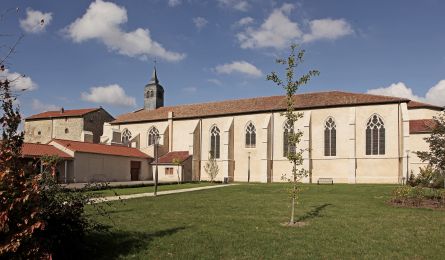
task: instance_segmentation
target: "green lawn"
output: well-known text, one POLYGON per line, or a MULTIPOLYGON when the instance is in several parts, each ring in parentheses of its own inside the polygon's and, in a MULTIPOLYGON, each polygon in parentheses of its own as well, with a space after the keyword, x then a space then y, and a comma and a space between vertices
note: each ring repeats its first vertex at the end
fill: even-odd
MULTIPOLYGON (((101 197, 102 196, 110 196, 123 195, 127 195, 141 193, 150 193, 154 192, 154 186, 146 186, 144 187, 134 187, 130 188, 114 187, 110 187, 110 189, 100 190, 90 192, 101 197)), ((195 183, 173 184, 163 184, 158 186, 158 191, 164 191, 180 189, 184 189, 202 187, 207 186, 218 185, 214 183, 203 182, 201 183, 195 183)))
MULTIPOLYGON (((347 258, 388 259, 394 258, 417 259, 439 259, 445 255, 445 210, 396 208, 387 204, 393 185, 308 185, 297 211, 299 218, 307 222, 307 226, 296 228, 283 227, 279 224, 288 221, 289 208, 285 184, 244 184, 230 187, 150 198, 143 198, 113 203, 115 208, 110 212, 114 225, 109 234, 94 234, 88 237, 89 249, 88 256, 92 258, 113 259, 262 259, 330 258, 341 259, 347 258)), ((101 223, 112 224, 109 219, 93 214, 101 223)))

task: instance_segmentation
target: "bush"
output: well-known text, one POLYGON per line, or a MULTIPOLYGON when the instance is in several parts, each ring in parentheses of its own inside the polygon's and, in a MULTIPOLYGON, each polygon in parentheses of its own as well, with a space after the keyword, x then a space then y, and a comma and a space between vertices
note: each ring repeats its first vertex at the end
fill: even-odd
POLYGON ((427 188, 419 186, 414 187, 406 186, 401 186, 394 189, 392 193, 392 197, 391 202, 397 204, 407 206, 412 206, 419 207, 425 204, 436 205, 441 207, 445 206, 445 190, 441 189, 437 189, 427 188))
POLYGON ((424 168, 420 168, 420 173, 416 177, 412 172, 407 182, 407 184, 413 187, 419 186, 422 187, 439 188, 443 188, 444 182, 444 177, 436 170, 431 166, 430 165, 424 168))

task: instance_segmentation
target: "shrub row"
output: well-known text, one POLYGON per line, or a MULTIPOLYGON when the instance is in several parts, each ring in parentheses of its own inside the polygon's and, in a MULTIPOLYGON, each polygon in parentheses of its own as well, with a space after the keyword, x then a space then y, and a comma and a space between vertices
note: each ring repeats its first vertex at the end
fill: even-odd
POLYGON ((402 186, 394 189, 392 193, 392 197, 391 202, 397 204, 407 206, 412 206, 419 207, 423 206, 440 207, 445 207, 445 189, 439 189, 427 188, 418 186, 414 187, 406 186, 402 186))

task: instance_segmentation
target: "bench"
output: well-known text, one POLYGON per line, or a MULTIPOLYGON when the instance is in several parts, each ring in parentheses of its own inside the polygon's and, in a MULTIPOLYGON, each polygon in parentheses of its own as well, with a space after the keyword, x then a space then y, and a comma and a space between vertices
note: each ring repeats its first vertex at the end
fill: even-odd
POLYGON ((333 178, 319 178, 317 182, 318 186, 320 184, 329 184, 333 185, 333 178))

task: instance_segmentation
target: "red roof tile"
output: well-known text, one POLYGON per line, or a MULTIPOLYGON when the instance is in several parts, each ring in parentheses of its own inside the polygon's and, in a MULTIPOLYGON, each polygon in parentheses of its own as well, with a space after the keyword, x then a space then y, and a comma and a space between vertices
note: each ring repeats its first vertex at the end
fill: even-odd
POLYGON ((137 149, 124 146, 116 145, 109 145, 92 143, 75 141, 68 140, 54 139, 53 141, 59 144, 72 151, 76 152, 80 152, 100 154, 110 155, 131 157, 146 158, 151 158, 151 157, 137 149))
POLYGON ((175 152, 170 152, 160 157, 159 158, 159 163, 164 164, 171 164, 175 163, 172 161, 176 159, 181 163, 188 159, 191 155, 189 155, 188 151, 173 151, 175 152))
POLYGON ((432 132, 432 128, 434 128, 435 123, 433 119, 422 119, 420 120, 410 120, 409 122, 409 126, 410 134, 430 133, 432 132))
POLYGON ((93 112, 98 110, 101 108, 89 108, 87 109, 66 110, 62 112, 61 110, 55 111, 48 111, 30 116, 25 119, 26 120, 41 119, 53 118, 68 117, 80 117, 91 112, 93 112))
POLYGON ((41 157, 46 155, 53 156, 57 156, 64 159, 72 159, 73 157, 66 153, 58 149, 51 145, 45 144, 28 143, 24 143, 22 147, 22 156, 25 157, 41 157))
MULTIPOLYGON (((137 111, 118 116, 116 120, 111 122, 111 124, 129 123, 136 122, 166 120, 168 117, 168 112, 174 112, 174 118, 197 118, 217 116, 233 114, 240 114, 260 112, 283 111, 286 106, 285 96, 271 96, 269 97, 263 97, 216 102, 196 104, 162 107, 151 111, 142 109, 137 111)), ((408 99, 394 97, 352 93, 336 91, 324 92, 301 94, 295 96, 295 107, 298 109, 304 109, 330 107, 342 106, 380 104, 408 102, 408 99)))
POLYGON ((445 108, 443 107, 442 107, 425 103, 420 102, 411 100, 411 101, 408 102, 408 109, 426 108, 437 110, 442 110, 445 108))

